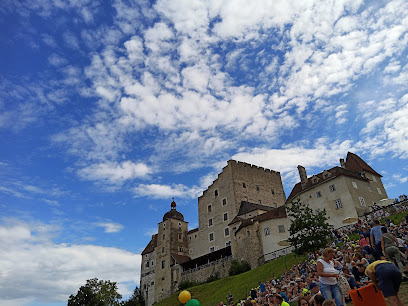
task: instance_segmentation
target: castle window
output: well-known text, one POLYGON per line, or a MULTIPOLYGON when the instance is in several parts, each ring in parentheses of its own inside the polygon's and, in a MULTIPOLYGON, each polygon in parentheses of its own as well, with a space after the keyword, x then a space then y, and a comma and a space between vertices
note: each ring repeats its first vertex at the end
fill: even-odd
POLYGON ((243 188, 246 188, 246 183, 243 183, 243 188))
POLYGON ((194 238, 197 238, 197 234, 196 235, 195 233, 194 238))
POLYGON ((228 213, 224 213, 223 216, 223 221, 227 221, 228 219, 228 213))
POLYGON ((261 206, 262 202, 261 200, 260 200, 258 200, 258 204, 260 204, 261 206))
POLYGON ((179 252, 183 252, 183 247, 181 245, 179 248, 179 252))
POLYGON ((335 184, 329 186, 329 188, 330 192, 334 192, 336 190, 334 185, 335 184))
POLYGON ((273 203, 274 207, 277 208, 277 203, 273 203))
POLYGON ((163 223, 163 228, 165 231, 166 225, 166 223, 163 223))
POLYGON ((317 183, 317 179, 315 177, 313 180, 313 183, 317 183))
POLYGON ((218 195, 218 190, 217 188, 214 192, 216 198, 218 195))
POLYGON ((164 253, 165 249, 166 248, 162 247, 162 253, 164 253))
POLYGON ((359 188, 357 186, 357 183, 353 181, 352 180, 352 185, 355 189, 359 188))
POLYGON ((260 191, 260 187, 258 186, 256 186, 256 190, 259 191, 260 191))
POLYGON ((209 227, 213 225, 213 219, 212 218, 208 220, 208 225, 209 227))
POLYGON ((226 247, 229 247, 231 245, 231 241, 227 241, 226 243, 226 247))
POLYGON ((225 228, 224 231, 224 235, 225 237, 230 235, 229 228, 225 228))
POLYGON ((265 236, 270 235, 270 231, 269 227, 265 227, 267 228, 264 228, 264 232, 265 236))
POLYGON ((151 266, 154 266, 154 261, 152 261, 151 264, 151 266))
POLYGON ((212 210, 212 205, 211 204, 207 206, 207 210, 209 214, 212 210))
POLYGON ((366 206, 366 204, 364 198, 360 197, 359 198, 359 199, 361 206, 366 206))
POLYGON ((372 180, 375 182, 377 182, 377 180, 375 176, 373 174, 372 176, 372 180))
POLYGON ((224 207, 227 203, 227 198, 223 198, 225 199, 222 199, 222 204, 224 207))
POLYGON ((316 196, 317 198, 321 197, 321 193, 319 190, 317 193, 316 191, 316 196))
POLYGON ((146 265, 145 265, 147 269, 149 266, 149 262, 146 262, 146 265))
POLYGON ((178 222, 179 229, 180 228, 181 228, 182 225, 181 222, 178 222))
POLYGON ((377 190, 380 195, 382 195, 381 189, 377 187, 377 190))
POLYGON ((209 241, 213 241, 214 239, 214 233, 209 233, 209 241))
POLYGON ((146 253, 145 255, 146 259, 148 256, 146 253))
POLYGON ((336 210, 342 208, 342 204, 340 199, 337 199, 335 200, 334 201, 335 208, 336 210))
POLYGON ((284 225, 278 225, 278 229, 279 233, 281 233, 285 232, 285 230, 284 225))
POLYGON ((165 260, 162 260, 162 269, 166 268, 165 267, 165 260))
POLYGON ((151 286, 155 285, 154 284, 154 280, 152 283, 151 281, 151 286))
POLYGON ((190 242, 192 239, 191 235, 189 238, 190 242))
POLYGON ((211 253, 215 251, 215 248, 214 247, 210 247, 209 250, 211 253))
POLYGON ((181 240, 182 240, 182 234, 179 233, 178 235, 178 239, 181 240))
POLYGON ((276 194, 275 193, 273 189, 271 191, 272 195, 276 194))
POLYGON ((324 178, 328 178, 328 174, 326 174, 328 173, 324 174, 324 178))
POLYGON ((163 234, 162 239, 165 240, 165 234, 163 234))

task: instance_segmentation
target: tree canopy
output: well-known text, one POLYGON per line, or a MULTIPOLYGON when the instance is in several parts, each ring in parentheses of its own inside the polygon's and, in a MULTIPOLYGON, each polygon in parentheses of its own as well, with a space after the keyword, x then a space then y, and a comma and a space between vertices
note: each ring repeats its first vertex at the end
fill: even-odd
POLYGON ((68 306, 85 306, 83 305, 92 306, 116 306, 121 305, 122 302, 120 301, 122 297, 117 291, 117 286, 116 282, 107 281, 95 279, 89 279, 84 286, 81 286, 76 295, 70 295, 68 302, 68 306))
POLYGON ((314 211, 306 204, 302 204, 299 199, 296 201, 290 203, 287 207, 287 213, 292 222, 289 230, 290 236, 288 240, 292 246, 294 246, 298 254, 315 250, 322 247, 325 247, 330 239, 331 227, 327 222, 326 212, 325 210, 319 211, 314 211))

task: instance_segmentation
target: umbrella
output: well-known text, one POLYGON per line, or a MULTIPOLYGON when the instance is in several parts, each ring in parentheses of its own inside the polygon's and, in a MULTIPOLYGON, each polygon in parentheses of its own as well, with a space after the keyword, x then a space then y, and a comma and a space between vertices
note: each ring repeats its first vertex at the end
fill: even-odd
POLYGON ((350 224, 358 221, 358 218, 356 217, 348 217, 344 219, 343 222, 345 224, 350 224))

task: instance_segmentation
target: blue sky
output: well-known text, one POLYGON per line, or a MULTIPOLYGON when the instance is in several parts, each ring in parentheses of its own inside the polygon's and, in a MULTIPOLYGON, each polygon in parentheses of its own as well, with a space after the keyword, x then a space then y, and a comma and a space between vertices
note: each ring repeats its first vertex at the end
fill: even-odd
POLYGON ((172 196, 192 228, 197 226, 197 198, 216 176, 230 158, 280 171, 287 196, 299 180, 296 165, 304 165, 310 175, 335 166, 350 151, 359 155, 381 174, 389 196, 393 198, 407 192, 408 171, 408 3, 404 1, 263 1, 190 1, 184 0, 132 1, 29 1, 7 0, 0 3, 0 229, 0 304, 5 305, 61 305, 89 278, 109 279, 120 283, 120 293, 128 296, 139 281, 140 253, 155 232, 162 215, 169 209, 172 196))

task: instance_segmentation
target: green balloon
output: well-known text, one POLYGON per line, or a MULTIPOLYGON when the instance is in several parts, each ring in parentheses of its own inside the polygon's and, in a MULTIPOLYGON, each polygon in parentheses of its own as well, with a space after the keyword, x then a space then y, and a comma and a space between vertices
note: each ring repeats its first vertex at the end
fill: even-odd
POLYGON ((194 299, 190 299, 186 304, 186 306, 201 306, 201 304, 198 300, 194 299))

